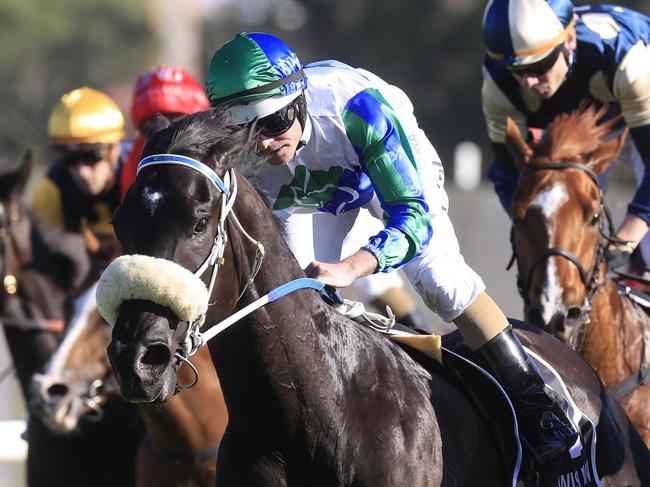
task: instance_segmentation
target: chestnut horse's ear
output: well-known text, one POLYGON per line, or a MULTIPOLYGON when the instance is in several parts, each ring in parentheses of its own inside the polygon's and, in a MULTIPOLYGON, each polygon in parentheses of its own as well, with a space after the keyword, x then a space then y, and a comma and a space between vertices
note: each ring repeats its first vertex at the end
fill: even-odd
POLYGON ((628 131, 627 127, 620 136, 610 141, 601 143, 597 149, 590 154, 588 165, 591 169, 598 174, 603 174, 610 164, 616 160, 623 147, 628 131))
POLYGON ((533 150, 526 142, 514 121, 509 117, 507 117, 506 130, 506 135, 505 144, 517 167, 518 171, 521 171, 528 163, 533 154, 533 150))

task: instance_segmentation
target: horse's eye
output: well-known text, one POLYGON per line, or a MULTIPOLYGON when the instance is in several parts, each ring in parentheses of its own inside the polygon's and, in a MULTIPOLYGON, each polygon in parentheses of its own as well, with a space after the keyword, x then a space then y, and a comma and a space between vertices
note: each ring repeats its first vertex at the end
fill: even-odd
POLYGON ((198 235, 203 233, 206 231, 209 221, 209 217, 205 216, 200 218, 199 219, 195 226, 194 230, 194 234, 198 235))
POLYGON ((592 216, 591 223, 593 226, 597 225, 600 220, 600 213, 596 212, 594 212, 592 216))

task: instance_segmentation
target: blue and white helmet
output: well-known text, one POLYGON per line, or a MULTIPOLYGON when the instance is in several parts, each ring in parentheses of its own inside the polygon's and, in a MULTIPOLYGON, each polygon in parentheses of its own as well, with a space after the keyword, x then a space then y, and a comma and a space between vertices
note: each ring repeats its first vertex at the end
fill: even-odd
POLYGON ((559 45, 563 43, 574 26, 573 3, 569 0, 490 0, 485 10, 482 29, 488 56, 496 62, 511 66, 532 64, 544 58, 559 45))

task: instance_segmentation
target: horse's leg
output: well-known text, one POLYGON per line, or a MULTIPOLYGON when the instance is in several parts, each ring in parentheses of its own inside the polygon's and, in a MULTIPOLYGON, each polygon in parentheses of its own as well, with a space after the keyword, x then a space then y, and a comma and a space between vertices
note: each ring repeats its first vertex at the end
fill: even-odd
MULTIPOLYGON (((275 455, 268 455, 252 451, 253 444, 245 446, 239 444, 228 427, 227 427, 221 442, 217 462, 219 466, 215 486, 228 486, 267 487, 284 487, 288 484, 287 473, 284 467, 284 462, 279 453, 275 455)), ((310 487, 322 485, 323 479, 314 477, 310 483, 310 487)), ((332 481, 329 485, 338 485, 332 481)), ((295 485, 301 485, 298 481, 295 485)))
POLYGON ((29 444, 27 460, 27 484, 31 487, 50 487, 55 486, 78 487, 84 487, 88 485, 96 485, 91 477, 87 477, 79 452, 81 450, 79 439, 72 437, 59 437, 46 428, 38 418, 30 417, 28 423, 28 440, 29 444))

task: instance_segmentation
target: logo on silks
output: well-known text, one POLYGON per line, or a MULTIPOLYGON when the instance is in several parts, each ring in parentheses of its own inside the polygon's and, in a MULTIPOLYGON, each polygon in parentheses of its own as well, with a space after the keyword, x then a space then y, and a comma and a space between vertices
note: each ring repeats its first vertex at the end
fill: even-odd
MULTIPOLYGON (((544 485, 562 487, 584 487, 601 486, 596 464, 596 433, 595 426, 577 406, 568 392, 566 386, 555 369, 548 364, 531 350, 527 349, 540 371, 546 383, 557 393, 565 398, 567 406, 566 413, 572 424, 580 432, 580 436, 576 442, 567 452, 555 459, 546 462, 540 466, 536 466, 534 476, 542 479, 539 485, 544 485)), ((524 468, 523 475, 533 473, 524 468)))
POLYGON ((339 166, 333 166, 326 171, 322 170, 309 171, 304 165, 298 165, 295 169, 294 176, 291 182, 281 187, 272 210, 283 210, 294 207, 316 208, 321 211, 337 215, 362 206, 372 199, 374 192, 373 188, 367 176, 360 171, 356 172, 339 166))

